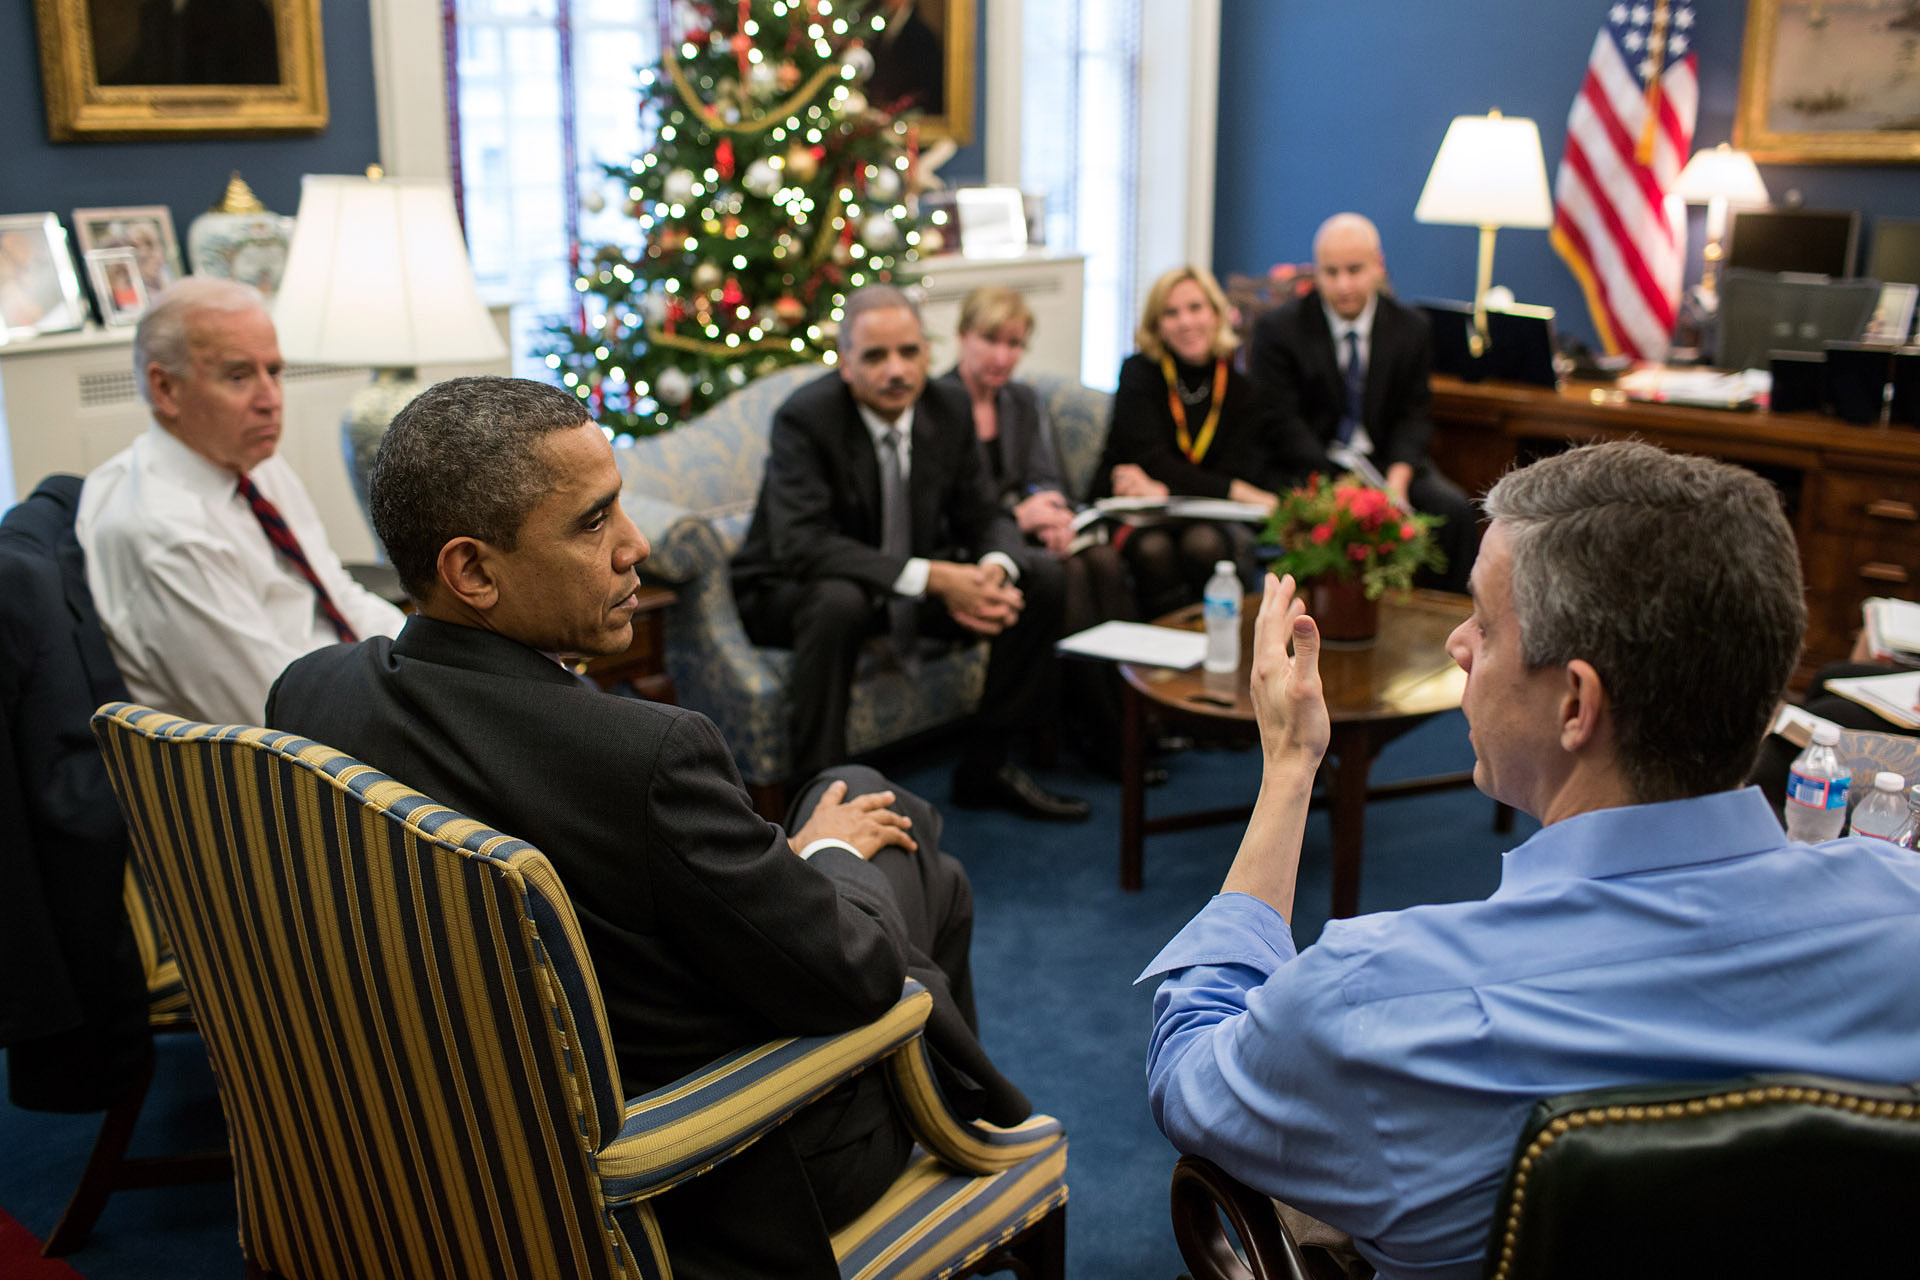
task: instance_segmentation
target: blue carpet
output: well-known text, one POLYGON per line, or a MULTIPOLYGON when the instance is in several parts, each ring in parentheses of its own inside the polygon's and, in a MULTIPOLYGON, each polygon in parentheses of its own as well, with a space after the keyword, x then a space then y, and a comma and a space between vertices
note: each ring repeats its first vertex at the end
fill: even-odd
MULTIPOLYGON (((1183 1269, 1168 1226, 1166 1187, 1176 1153, 1154 1127, 1145 1103, 1142 1070, 1153 990, 1131 982, 1171 935, 1216 891, 1239 843, 1233 826, 1154 837, 1146 845, 1144 892, 1129 895, 1117 889, 1118 786, 1085 774, 1066 756, 1043 780, 1092 800, 1094 819, 1085 825, 1057 826, 947 808, 944 846, 967 863, 976 890, 975 968, 984 1039, 996 1058, 1042 1108, 1064 1119, 1071 1138, 1068 1270, 1076 1280, 1169 1280, 1183 1269)), ((1522 815, 1510 837, 1492 832, 1492 803, 1471 789, 1370 805, 1360 906, 1367 911, 1486 896, 1499 881, 1499 856, 1537 828, 1522 815)), ((120 1193, 111 1200, 87 1248, 69 1260, 89 1280, 177 1280, 238 1274, 235 1208, 230 1186, 120 1193)), ((86 1158, 98 1117, 37 1115, 0 1107, 0 1207, 41 1238, 50 1230, 86 1158)), ((220 1121, 213 1083, 196 1039, 162 1040, 155 1085, 134 1143, 135 1153, 190 1149, 218 1142, 220 1121)), ((1149 811, 1247 804, 1258 785, 1258 752, 1247 750, 1192 750, 1169 759, 1170 783, 1149 794, 1149 811)), ((1457 714, 1438 718, 1389 746, 1374 769, 1376 781, 1462 769, 1472 764, 1463 720, 1457 714)), ((1331 890, 1327 819, 1317 813, 1308 823, 1295 926, 1303 945, 1319 935, 1331 890)), ((935 743, 879 762, 901 783, 945 807, 952 749, 935 743)))

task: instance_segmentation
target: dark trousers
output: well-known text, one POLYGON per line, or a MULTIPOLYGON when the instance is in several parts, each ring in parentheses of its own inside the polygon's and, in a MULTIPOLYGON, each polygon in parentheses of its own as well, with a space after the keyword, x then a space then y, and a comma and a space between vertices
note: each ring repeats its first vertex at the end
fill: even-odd
MULTIPOLYGON (((793 674, 788 688, 792 778, 803 779, 848 759, 846 721, 855 666, 866 640, 886 632, 885 598, 846 578, 822 578, 811 582, 768 582, 739 603, 744 627, 755 644, 794 650, 793 674)), ((1062 633, 1066 585, 1060 564, 1047 555, 1025 557, 1018 585, 1026 600, 1019 621, 992 639, 982 703, 960 769, 989 770, 1003 762, 1013 735, 1051 721, 1058 696, 1053 645, 1062 633)), ((940 600, 929 597, 921 602, 917 614, 921 637, 948 642, 970 642, 980 638, 954 621, 940 600)))
POLYGON ((1444 571, 1428 574, 1420 584, 1463 594, 1469 591, 1469 575, 1479 547, 1480 527, 1476 510, 1465 492, 1428 463, 1422 463, 1416 470, 1408 488, 1408 498, 1416 512, 1444 517, 1445 522, 1433 532, 1438 544, 1448 560, 1444 571))
MULTIPOLYGON (((678 1275, 693 1280, 732 1280, 741 1275, 788 1275, 829 1280, 837 1271, 827 1250, 810 1242, 844 1226, 878 1199, 907 1165, 914 1139, 890 1098, 882 1070, 868 1069, 834 1089, 734 1159, 654 1201, 678 1275), (791 1195, 794 1177, 805 1177, 814 1194, 811 1201, 791 1195), (753 1230, 741 1230, 742 1213, 751 1215, 753 1230)), ((885 875, 908 935, 907 972, 935 995, 925 1034, 945 1098, 957 1113, 1008 1124, 1025 1116, 1026 1099, 1017 1096, 987 1104, 969 1088, 967 1053, 979 1054, 970 964, 973 897, 961 863, 940 849, 942 817, 930 804, 866 766, 843 766, 813 779, 799 792, 788 814, 787 831, 802 828, 830 782, 847 781, 847 799, 885 789, 896 793, 892 808, 910 818, 917 850, 890 848, 875 854, 871 864, 885 875)))
MULTIPOLYGON (((969 960, 973 909, 970 883, 958 860, 940 850, 941 816, 930 804, 866 766, 842 766, 815 777, 797 797, 787 817, 789 833, 802 827, 831 781, 848 782, 847 800, 884 789, 896 793, 892 808, 909 818, 918 848, 913 853, 893 846, 876 853, 870 863, 886 876, 912 943, 907 972, 935 994, 937 1008, 948 1017, 957 1012, 970 1035, 978 1031, 969 960)), ((889 1098, 882 1071, 867 1070, 796 1115, 787 1126, 829 1229, 837 1229, 871 1204, 904 1168, 915 1140, 889 1098)))

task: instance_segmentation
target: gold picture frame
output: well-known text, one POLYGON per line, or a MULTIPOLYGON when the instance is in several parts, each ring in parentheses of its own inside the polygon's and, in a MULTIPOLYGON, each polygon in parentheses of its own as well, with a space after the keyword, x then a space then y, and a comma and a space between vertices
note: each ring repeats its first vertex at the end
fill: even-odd
POLYGON ((949 139, 961 146, 974 141, 974 92, 977 64, 974 15, 976 0, 881 0, 870 8, 877 19, 887 22, 887 29, 873 34, 866 44, 875 59, 875 70, 866 87, 871 105, 891 109, 902 99, 901 88, 917 93, 918 125, 922 139, 949 139), (933 67, 939 67, 936 83, 933 67))
POLYGON ((128 140, 316 132, 327 127, 328 111, 319 0, 250 0, 222 5, 216 24, 210 17, 213 5, 154 3, 149 0, 35 0, 49 131, 53 141, 128 140))
POLYGON ((1749 0, 1734 145, 1764 163, 1920 163, 1920 82, 1889 75, 1905 48, 1909 53, 1920 38, 1920 17, 1912 6, 1898 9, 1868 0, 1749 0))

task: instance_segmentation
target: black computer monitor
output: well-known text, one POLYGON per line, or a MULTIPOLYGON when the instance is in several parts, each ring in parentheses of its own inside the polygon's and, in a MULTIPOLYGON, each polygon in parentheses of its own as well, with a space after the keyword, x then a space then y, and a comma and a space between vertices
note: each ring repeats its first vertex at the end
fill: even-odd
POLYGON ((1422 300, 1418 305, 1427 318, 1431 334, 1434 371, 1476 383, 1490 375, 1486 357, 1471 354, 1469 336, 1472 327, 1473 309, 1469 303, 1450 300, 1422 300))
POLYGON ((1843 278, 1853 276, 1860 217, 1857 212, 1794 209, 1734 210, 1725 245, 1725 267, 1765 272, 1793 272, 1843 278))
POLYGON ((1771 351, 1822 353, 1828 341, 1857 341, 1878 302, 1880 283, 1871 279, 1831 281, 1733 269, 1725 274, 1719 288, 1719 345, 1716 364, 1725 369, 1768 368, 1771 351))
POLYGON ((1434 371, 1475 382, 1488 378, 1555 387, 1553 308, 1518 304, 1504 310, 1487 310, 1488 344, 1482 356, 1471 354, 1469 337, 1473 319, 1472 304, 1449 300, 1423 300, 1418 304, 1428 320, 1432 335, 1434 371))
POLYGON ((1920 219, 1881 217, 1874 220, 1867 276, 1886 282, 1920 283, 1920 219))

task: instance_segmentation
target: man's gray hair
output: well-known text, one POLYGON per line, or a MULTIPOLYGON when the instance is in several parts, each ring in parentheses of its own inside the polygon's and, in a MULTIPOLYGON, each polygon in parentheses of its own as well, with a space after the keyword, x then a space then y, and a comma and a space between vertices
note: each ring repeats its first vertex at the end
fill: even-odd
POLYGON ((370 507, 373 524, 397 573, 415 602, 426 602, 437 579, 440 550, 453 538, 471 537, 511 552, 526 520, 558 478, 536 445, 549 432, 579 427, 592 419, 576 397, 543 382, 486 375, 452 379, 429 387, 400 411, 387 431, 369 474, 370 507))
POLYGON ((842 357, 851 354, 851 337, 856 319, 869 312, 897 308, 909 310, 924 334, 924 325, 918 305, 907 292, 895 286, 884 284, 872 284, 860 288, 847 296, 842 306, 842 315, 835 346, 842 357))
POLYGON ((1594 666, 1607 693, 1624 777, 1637 803, 1704 795, 1745 783, 1801 649, 1807 614, 1795 541, 1776 490, 1759 475, 1729 464, 1623 441, 1570 450, 1505 475, 1483 501, 1487 516, 1505 531, 1512 555, 1512 588, 1524 662, 1531 669, 1583 659, 1594 666))
POLYGON ((136 327, 133 346, 133 362, 136 384, 143 399, 152 399, 147 379, 147 367, 157 364, 174 379, 186 378, 191 372, 190 331, 192 316, 207 311, 232 313, 267 308, 260 291, 241 282, 191 275, 168 286, 154 299, 136 327))

